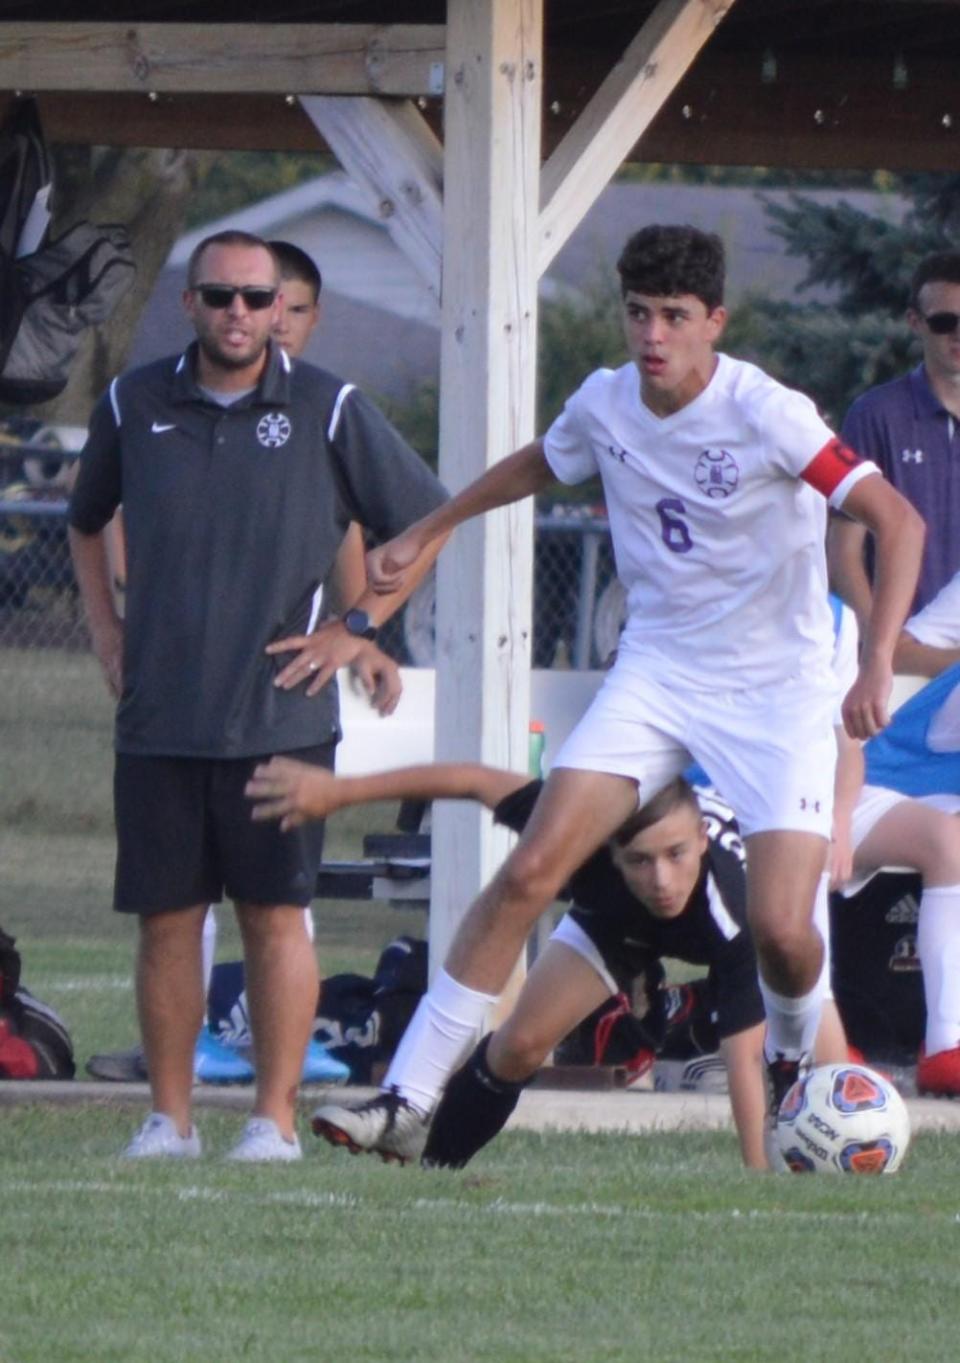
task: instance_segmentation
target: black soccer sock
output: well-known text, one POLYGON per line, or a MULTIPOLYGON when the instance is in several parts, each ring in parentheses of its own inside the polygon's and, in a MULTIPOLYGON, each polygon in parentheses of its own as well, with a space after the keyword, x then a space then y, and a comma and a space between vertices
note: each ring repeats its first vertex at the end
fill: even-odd
POLYGON ((451 1078, 435 1113, 421 1160, 423 1167, 461 1168, 501 1131, 515 1108, 526 1082, 513 1082, 500 1079, 492 1074, 487 1064, 486 1053, 492 1034, 488 1034, 481 1041, 466 1062, 451 1078))

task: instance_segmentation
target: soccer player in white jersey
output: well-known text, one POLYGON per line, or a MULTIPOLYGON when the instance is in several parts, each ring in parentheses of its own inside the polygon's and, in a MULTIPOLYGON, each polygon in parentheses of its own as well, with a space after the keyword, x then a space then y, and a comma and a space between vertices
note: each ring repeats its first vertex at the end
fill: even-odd
POLYGON ((892 652, 914 592, 923 540, 922 519, 870 464, 843 447, 807 399, 750 365, 714 352, 725 323, 721 240, 689 227, 650 226, 630 237, 618 262, 629 363, 590 375, 546 434, 497 464, 443 507, 367 557, 371 585, 392 589, 438 535, 477 514, 540 492, 555 480, 574 484, 599 473, 603 481, 618 572, 628 594, 628 615, 615 664, 590 707, 561 750, 519 844, 470 908, 385 1077, 384 1092, 360 1112, 330 1103, 317 1113, 328 1127, 340 1124, 354 1146, 388 1153, 427 1119, 447 1078, 473 1044, 488 1007, 503 987, 532 926, 571 874, 635 810, 695 759, 709 771, 735 810, 748 847, 748 917, 756 942, 767 1021, 765 1047, 773 1110, 811 1048, 820 1012, 821 939, 812 923, 812 907, 830 836, 834 766, 832 636, 823 547, 827 502, 864 523, 875 537, 878 569, 859 673, 843 705, 844 720, 852 736, 866 738, 887 724, 892 652))

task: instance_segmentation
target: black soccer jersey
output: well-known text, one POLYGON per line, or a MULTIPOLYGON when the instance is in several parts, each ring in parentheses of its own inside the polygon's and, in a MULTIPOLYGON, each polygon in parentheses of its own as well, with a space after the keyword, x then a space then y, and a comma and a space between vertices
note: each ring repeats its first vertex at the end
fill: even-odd
MULTIPOLYGON (((619 987, 626 988, 631 980, 662 956, 707 967, 715 995, 718 1032, 723 1038, 760 1022, 764 1018, 754 949, 746 923, 746 892, 742 848, 733 818, 720 802, 707 795, 700 797, 709 838, 698 882, 683 913, 671 919, 656 918, 630 891, 605 845, 572 876, 568 890, 574 904, 569 914, 594 942, 619 987)), ((496 821, 519 832, 525 827, 543 784, 535 780, 501 800, 494 812, 496 821)))

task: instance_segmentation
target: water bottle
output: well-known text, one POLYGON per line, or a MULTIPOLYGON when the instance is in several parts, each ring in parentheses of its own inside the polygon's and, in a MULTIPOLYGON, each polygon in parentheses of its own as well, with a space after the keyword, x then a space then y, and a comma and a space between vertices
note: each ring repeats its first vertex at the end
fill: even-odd
POLYGON ((538 720, 532 720, 529 725, 528 771, 532 779, 543 779, 543 761, 545 745, 545 727, 543 722, 538 720))

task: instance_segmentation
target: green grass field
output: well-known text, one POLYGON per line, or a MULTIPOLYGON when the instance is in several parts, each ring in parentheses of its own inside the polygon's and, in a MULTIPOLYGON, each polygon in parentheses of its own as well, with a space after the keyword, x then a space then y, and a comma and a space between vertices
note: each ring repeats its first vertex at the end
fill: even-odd
MULTIPOLYGON (((956 1262, 960 1220, 953 1141, 919 1137, 906 1170, 885 1180, 746 1175, 727 1136, 506 1135, 462 1174, 401 1170, 311 1143, 299 1166, 235 1169, 210 1156, 188 1166, 126 1167, 113 1154, 132 1114, 101 1107, 4 1110, 0 1171, 3 1193, 5 1311, 0 1325, 0 1360, 11 1363, 226 1363, 245 1358, 295 1363, 348 1358, 359 1363, 612 1363, 651 1356, 661 1363, 795 1359, 938 1363, 957 1357, 956 1262)), ((235 1133, 238 1117, 204 1112, 200 1120, 209 1151, 223 1150, 235 1133)))
MULTIPOLYGON (((240 1114, 203 1109, 198 1115, 207 1153, 199 1163, 161 1168, 125 1165, 115 1155, 142 1116, 137 1107, 93 1104, 0 1106, 0 1230, 3 1255, 0 1363, 234 1363, 393 1363, 611 1363, 648 1357, 669 1362, 807 1360, 942 1363, 957 1356, 956 1268, 960 1239, 955 1137, 918 1137, 901 1174, 882 1180, 758 1176, 741 1170, 732 1134, 505 1135, 463 1174, 400 1170, 331 1150, 302 1130, 307 1158, 297 1166, 237 1169, 217 1158, 237 1136, 240 1114)), ((26 983, 64 1013, 81 1063, 94 1051, 128 1045, 135 1037, 130 972, 134 927, 109 911, 113 848, 109 802, 110 710, 91 660, 76 655, 0 652, 0 923, 19 937, 26 983)), ((381 947, 398 931, 423 931, 423 915, 367 905, 318 905, 318 951, 325 970, 370 970, 381 947)), ((354 853, 367 815, 331 828, 331 854, 354 853)), ((220 958, 238 954, 229 929, 221 935, 220 958)), ((389 828, 395 811, 384 807, 374 817, 389 828)))

